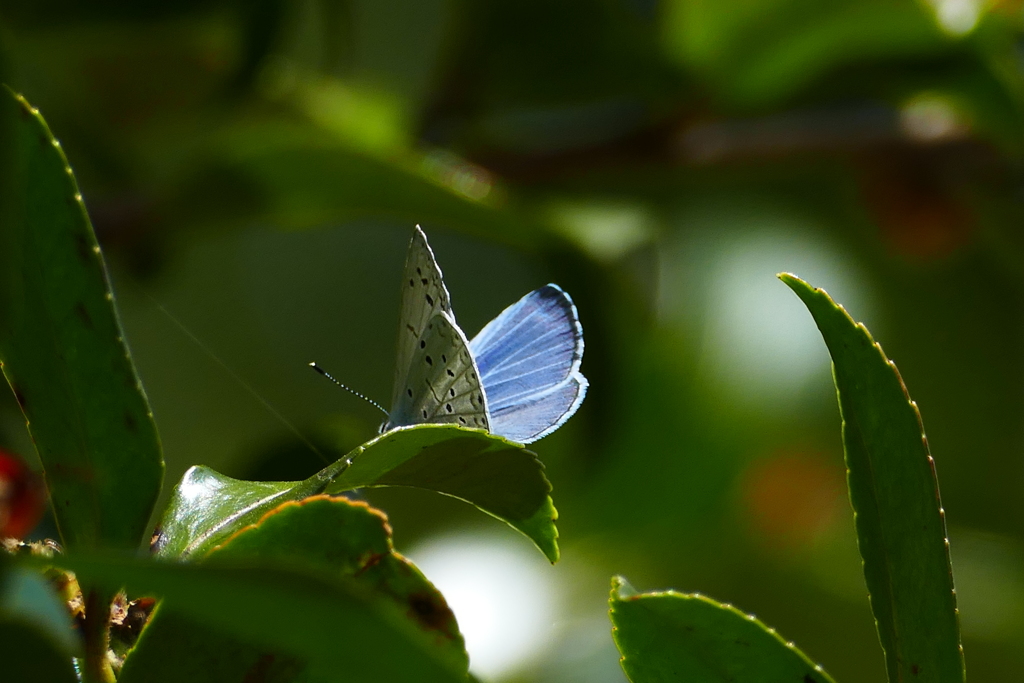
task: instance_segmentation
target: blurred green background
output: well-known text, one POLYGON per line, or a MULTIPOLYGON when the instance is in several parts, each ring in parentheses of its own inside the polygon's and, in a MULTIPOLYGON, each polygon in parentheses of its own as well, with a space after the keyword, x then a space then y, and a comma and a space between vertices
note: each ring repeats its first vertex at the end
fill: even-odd
MULTIPOLYGON (((883 680, 884 668, 865 591, 844 484, 839 420, 826 351, 807 312, 774 275, 789 270, 826 289, 883 343, 921 409, 941 480, 969 671, 973 680, 1015 680, 1024 666, 1024 275, 1024 7, 1015 0, 493 0, 270 0, 158 3, 57 0, 0 4, 0 38, 7 81, 43 112, 75 169, 112 273, 124 326, 157 420, 169 465, 165 493, 189 465, 203 463, 238 478, 301 479, 374 434, 381 415, 308 370, 313 359, 349 385, 383 402, 389 397, 401 267, 413 223, 424 226, 444 273, 458 319, 469 335, 525 292, 553 280, 573 294, 585 329, 589 398, 566 427, 535 445, 555 488, 563 560, 553 568, 517 534, 458 501, 415 490, 376 490, 365 495, 390 514, 397 542, 450 597, 467 637, 476 670, 487 680, 623 682, 605 611, 609 577, 620 572, 639 588, 699 591, 758 615, 845 683, 883 680), (460 612, 461 591, 485 613, 460 612), (487 607, 486 594, 512 598, 487 607)), ((6 392, 0 402, 0 444, 27 455, 32 450, 16 405, 6 392)))

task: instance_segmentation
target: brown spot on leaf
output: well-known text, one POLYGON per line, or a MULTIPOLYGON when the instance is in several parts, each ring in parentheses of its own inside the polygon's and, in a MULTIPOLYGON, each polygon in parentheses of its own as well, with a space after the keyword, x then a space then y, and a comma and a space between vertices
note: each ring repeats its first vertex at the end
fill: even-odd
POLYGON ((810 674, 805 674, 803 678, 803 683, 816 683, 816 682, 810 674))
POLYGON ((126 428, 130 431, 134 433, 138 431, 138 423, 134 416, 129 412, 126 411, 124 414, 124 420, 126 428))
POLYGON ((76 314, 86 328, 91 329, 94 327, 93 322, 83 302, 80 301, 75 304, 74 310, 76 314))
POLYGON ((424 626, 430 629, 445 632, 447 624, 453 620, 454 616, 449 607, 438 594, 425 591, 409 594, 407 601, 410 607, 410 615, 424 626))
POLYGON ((81 233, 76 233, 74 236, 76 250, 80 259, 84 262, 89 263, 93 258, 93 251, 86 236, 81 233))
POLYGON ((270 669, 273 665, 275 661, 275 655, 268 653, 262 655, 257 661, 246 673, 242 683, 262 683, 269 680, 270 669))
POLYGON ((911 673, 916 676, 919 674, 920 670, 918 665, 917 664, 913 664, 912 666, 911 664, 911 673))

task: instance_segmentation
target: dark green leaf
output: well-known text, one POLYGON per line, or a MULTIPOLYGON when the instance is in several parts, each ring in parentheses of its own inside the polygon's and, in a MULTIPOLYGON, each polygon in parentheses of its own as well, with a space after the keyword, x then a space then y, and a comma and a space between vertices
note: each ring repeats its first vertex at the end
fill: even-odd
POLYGON ((544 474, 544 467, 532 452, 520 445, 483 432, 452 426, 420 425, 391 431, 357 449, 345 458, 352 463, 325 489, 332 493, 372 486, 407 486, 428 489, 462 499, 515 527, 534 541, 552 563, 558 560, 556 513, 550 495, 551 487, 544 474))
MULTIPOLYGON (((264 566, 199 565, 109 558, 97 556, 68 556, 61 558, 62 565, 75 572, 82 579, 112 588, 124 586, 130 595, 152 595, 164 599, 160 609, 168 609, 231 638, 292 657, 302 664, 304 680, 323 681, 327 680, 439 682, 465 681, 465 675, 437 656, 428 639, 385 600, 375 599, 349 581, 264 566)), ((122 682, 158 680, 159 671, 130 671, 131 654, 121 677, 122 682)), ((273 665, 274 661, 257 660, 255 674, 273 665)), ((152 636, 147 629, 142 632, 137 648, 152 636)))
POLYGON ((610 599, 610 615, 613 625, 613 637, 622 656, 622 666, 633 683, 665 683, 673 681, 692 683, 831 683, 832 679, 799 650, 753 616, 698 594, 683 594, 672 591, 637 594, 622 577, 615 577, 610 599))
POLYGON ((191 467, 176 488, 162 521, 154 548, 159 556, 171 558, 200 557, 243 527, 259 520, 264 514, 284 502, 298 500, 321 493, 337 493, 369 486, 410 486, 432 490, 460 498, 515 527, 534 541, 552 563, 558 560, 556 513, 549 495, 551 487, 536 456, 522 446, 479 431, 440 425, 423 425, 390 431, 362 446, 304 482, 247 482, 229 478, 204 467, 191 467))
POLYGON ((395 553, 386 516, 365 504, 338 497, 318 496, 283 504, 265 515, 258 524, 241 529, 207 556, 208 561, 257 559, 263 562, 292 564, 302 568, 315 567, 327 573, 353 578, 361 585, 394 601, 397 608, 426 633, 457 669, 468 670, 468 661, 455 618, 443 597, 415 566, 395 553))
MULTIPOLYGON (((374 595, 393 604, 397 611, 425 632, 440 658, 444 657, 454 670, 467 671, 468 661, 455 619, 441 595, 412 564, 394 552, 385 515, 364 504, 327 496, 318 496, 283 504, 266 514, 257 524, 244 527, 211 552, 207 561, 253 561, 303 570, 315 569, 329 575, 351 578, 374 595)), ((249 680, 258 669, 263 680, 291 681, 303 667, 303 661, 228 638, 174 612, 173 608, 160 608, 147 627, 147 636, 130 655, 127 672, 159 672, 160 680, 177 680, 225 682, 249 680)))
POLYGON ((22 620, 5 615, 0 615, 0 659, 4 681, 30 681, 34 683, 75 683, 78 679, 73 668, 71 657, 37 627, 22 620))
POLYGON ((509 211, 497 210, 491 183, 495 180, 483 169, 467 164, 448 154, 435 159, 409 151, 390 149, 384 154, 373 154, 340 142, 338 137, 314 126, 264 121, 226 128, 213 146, 213 162, 206 159, 193 171, 194 179, 183 188, 176 202, 189 221, 270 221, 289 227, 310 227, 368 216, 391 216, 410 223, 445 225, 526 245, 528 236, 544 237, 531 223, 509 211), (476 198, 477 192, 492 196, 476 198))
POLYGON ((772 0, 741 6, 733 2, 708 2, 704 0, 671 0, 666 7, 667 45, 671 55, 703 76, 707 83, 725 100, 745 105, 774 104, 834 68, 855 63, 910 56, 930 56, 949 49, 951 40, 942 34, 926 6, 904 0, 876 2, 843 0, 831 3, 817 3, 812 0, 772 0))
POLYGON ((25 414, 42 463, 56 519, 65 544, 71 549, 103 546, 138 547, 160 488, 164 465, 153 419, 122 336, 100 251, 68 162, 40 115, 22 98, 5 89, 0 92, 0 113, 14 133, 13 155, 3 176, 8 184, 0 237, 0 355, 4 373, 25 414))
POLYGON ((865 577, 887 665, 889 681, 964 682, 965 673, 945 527, 934 464, 929 452, 919 412, 895 367, 862 324, 858 324, 822 290, 813 288, 795 276, 784 274, 779 276, 801 299, 812 314, 832 357, 842 419, 850 497, 853 505, 865 577))

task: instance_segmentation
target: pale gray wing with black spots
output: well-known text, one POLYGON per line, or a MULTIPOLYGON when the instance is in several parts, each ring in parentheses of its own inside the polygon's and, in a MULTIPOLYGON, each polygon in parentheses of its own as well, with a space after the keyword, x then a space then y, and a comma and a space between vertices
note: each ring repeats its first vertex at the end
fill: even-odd
POLYGON ((413 352, 412 359, 383 431, 399 426, 429 423, 452 424, 489 429, 486 399, 481 384, 479 371, 469 349, 466 337, 447 313, 442 311, 433 316, 427 323, 413 352))
POLYGON ((416 225, 408 250, 402 281, 402 302, 400 311, 396 361, 392 399, 392 413, 396 410, 406 390, 407 378, 413 363, 414 356, 419 352, 422 335, 430 320, 439 312, 446 312, 454 320, 450 305, 450 298, 443 281, 441 272, 422 230, 416 225))

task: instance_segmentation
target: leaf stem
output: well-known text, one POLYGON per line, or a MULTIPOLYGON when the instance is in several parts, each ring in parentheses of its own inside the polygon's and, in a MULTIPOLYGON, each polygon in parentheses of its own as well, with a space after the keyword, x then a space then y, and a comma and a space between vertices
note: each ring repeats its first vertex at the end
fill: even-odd
POLYGON ((88 590, 85 606, 84 634, 85 654, 82 674, 84 683, 114 683, 116 679, 108 657, 109 641, 109 615, 111 596, 107 591, 94 588, 88 590))

